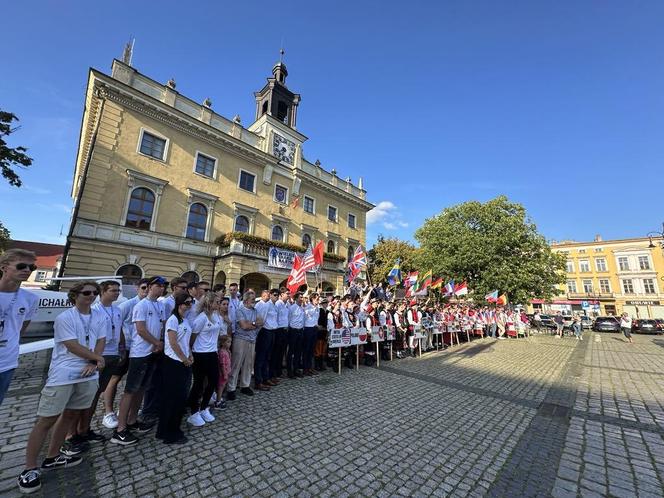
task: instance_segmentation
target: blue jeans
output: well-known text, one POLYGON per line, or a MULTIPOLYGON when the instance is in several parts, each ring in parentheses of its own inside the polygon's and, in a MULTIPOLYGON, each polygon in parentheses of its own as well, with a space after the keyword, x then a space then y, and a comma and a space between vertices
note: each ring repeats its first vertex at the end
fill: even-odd
POLYGON ((313 365, 313 358, 315 345, 317 337, 317 327, 316 326, 312 327, 304 327, 303 350, 303 355, 302 365, 304 369, 312 369, 313 365))
POLYGON ((496 323, 491 323, 489 329, 490 335, 493 339, 494 338, 496 337, 497 325, 496 323))
POLYGON ((1 405, 7 392, 13 376, 15 370, 12 369, 7 371, 0 373, 0 405, 1 405))

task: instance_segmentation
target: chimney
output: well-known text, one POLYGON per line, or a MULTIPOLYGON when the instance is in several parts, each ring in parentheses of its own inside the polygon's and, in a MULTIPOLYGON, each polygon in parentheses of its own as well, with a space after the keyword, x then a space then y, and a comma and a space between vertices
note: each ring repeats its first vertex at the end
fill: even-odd
POLYGON ((594 242, 601 242, 602 240, 602 238, 600 234, 596 234, 595 239, 594 237, 594 242))

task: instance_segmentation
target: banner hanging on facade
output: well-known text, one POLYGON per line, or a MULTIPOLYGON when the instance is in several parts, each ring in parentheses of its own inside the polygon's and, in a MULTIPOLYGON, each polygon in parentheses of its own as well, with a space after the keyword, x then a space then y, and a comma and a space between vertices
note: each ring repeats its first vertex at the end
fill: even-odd
MULTIPOLYGON (((279 268, 289 270, 293 267, 293 263, 296 255, 296 252, 271 246, 268 251, 268 258, 267 265, 268 267, 279 268)), ((306 272, 311 273, 315 272, 315 269, 311 269, 306 272)))

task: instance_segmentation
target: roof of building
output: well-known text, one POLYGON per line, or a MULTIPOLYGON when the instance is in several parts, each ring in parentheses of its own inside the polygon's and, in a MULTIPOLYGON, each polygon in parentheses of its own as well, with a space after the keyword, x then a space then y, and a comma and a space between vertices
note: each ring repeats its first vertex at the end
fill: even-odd
POLYGON ((40 268, 56 268, 58 261, 63 257, 64 246, 62 245, 27 241, 11 240, 8 248, 18 248, 34 252, 37 256, 37 266, 40 268))

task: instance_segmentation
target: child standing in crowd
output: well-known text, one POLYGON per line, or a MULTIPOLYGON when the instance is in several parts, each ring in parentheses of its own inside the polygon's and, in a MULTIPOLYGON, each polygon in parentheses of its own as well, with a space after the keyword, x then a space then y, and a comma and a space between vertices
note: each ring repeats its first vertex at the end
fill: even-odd
POLYGON ((225 408, 225 404, 222 396, 231 372, 231 345, 232 341, 229 335, 220 336, 219 342, 220 346, 218 352, 218 359, 219 377, 217 387, 215 408, 225 408))
POLYGON ((172 314, 168 319, 165 327, 166 333, 164 347, 164 357, 162 367, 162 394, 156 438, 161 440, 166 444, 185 443, 187 439, 180 428, 191 380, 191 367, 194 361, 190 345, 192 330, 191 325, 185 317, 193 304, 193 297, 186 295, 178 295, 175 300, 175 306, 172 314))

